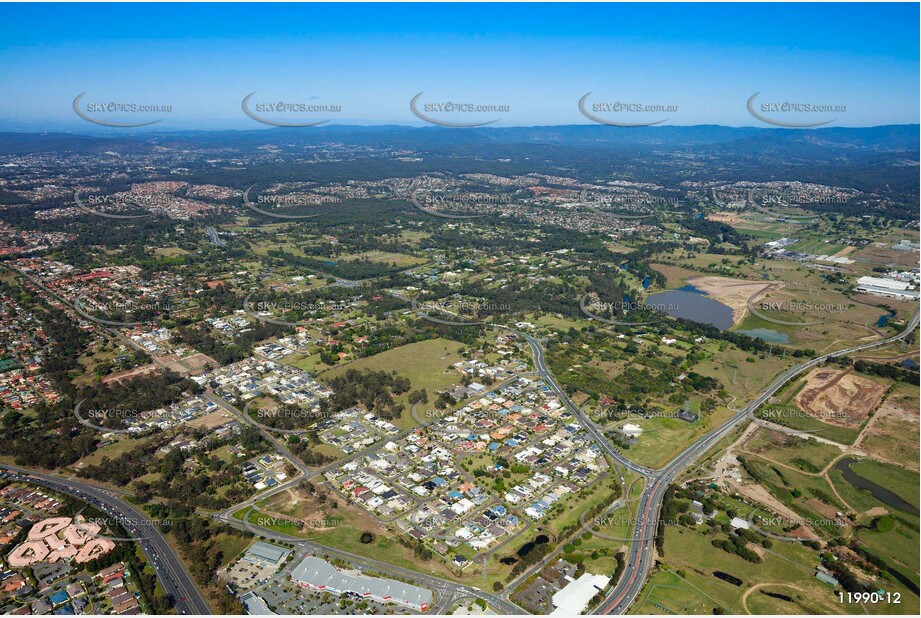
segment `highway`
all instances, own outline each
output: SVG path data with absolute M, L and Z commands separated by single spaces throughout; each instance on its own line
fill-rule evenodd
M 191 615 L 211 614 L 210 608 L 182 562 L 156 526 L 136 507 L 121 499 L 118 494 L 72 478 L 67 479 L 11 465 L 0 464 L 0 468 L 16 474 L 31 483 L 41 485 L 58 492 L 70 495 L 90 504 L 107 515 L 117 520 L 138 544 L 146 556 L 165 592 L 173 598 L 173 607 L 177 613 Z
M 490 325 L 514 333 L 526 340 L 532 351 L 537 372 L 571 413 L 578 419 L 607 455 L 624 467 L 646 478 L 645 488 L 640 498 L 636 524 L 623 575 L 593 613 L 614 614 L 626 612 L 644 586 L 652 564 L 656 526 L 665 490 L 682 472 L 722 439 L 792 379 L 832 358 L 886 345 L 903 339 L 917 328 L 920 315 L 916 313 L 900 335 L 820 356 L 784 371 L 754 400 L 719 427 L 702 437 L 661 469 L 648 468 L 632 462 L 614 447 L 579 406 L 572 402 L 548 368 L 540 341 L 528 334 L 502 325 Z M 30 481 L 73 496 L 90 503 L 108 515 L 137 524 L 124 526 L 147 556 L 166 592 L 173 597 L 176 611 L 183 614 L 210 614 L 210 609 L 185 567 L 161 533 L 137 508 L 121 499 L 117 493 L 74 479 L 67 479 L 9 465 L 0 466 L 15 473 L 28 476 Z M 507 598 L 512 586 L 499 597 L 478 589 L 381 562 L 294 537 L 282 535 L 232 519 L 231 513 L 242 507 L 253 505 L 258 498 L 253 498 L 213 516 L 227 524 L 242 527 L 263 536 L 299 544 L 303 549 L 341 558 L 372 569 L 414 581 L 435 591 L 438 598 L 437 608 L 443 612 L 448 608 L 444 603 L 473 596 L 483 598 L 496 611 L 509 614 L 525 613 Z M 273 435 L 261 428 L 264 435 L 302 474 L 257 497 L 261 499 L 321 474 L 326 468 L 311 470 L 296 457 Z M 210 392 L 208 398 L 234 413 L 245 422 L 252 421 L 246 415 Z M 330 465 L 341 465 L 341 460 Z
M 627 555 L 627 563 L 622 577 L 594 612 L 600 614 L 617 614 L 626 612 L 644 587 L 650 568 L 653 555 L 655 533 L 664 494 L 669 484 L 673 481 L 688 467 L 729 433 L 742 421 L 753 416 L 754 412 L 790 380 L 830 359 L 890 344 L 905 338 L 917 328 L 920 319 L 917 311 L 902 333 L 889 338 L 857 346 L 820 356 L 784 371 L 754 400 L 718 428 L 707 434 L 650 477 L 649 482 L 640 499 L 640 505 L 632 543 Z

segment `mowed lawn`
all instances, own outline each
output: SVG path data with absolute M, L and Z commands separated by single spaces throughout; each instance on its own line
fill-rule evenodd
M 810 239 L 806 240 L 802 240 L 790 246 L 789 250 L 822 255 L 832 255 L 844 249 L 847 245 L 828 243 L 820 239 Z
M 437 391 L 460 383 L 462 375 L 450 365 L 465 359 L 457 352 L 465 347 L 462 343 L 440 338 L 436 338 L 403 346 L 324 371 L 318 375 L 318 379 L 327 383 L 332 379 L 345 373 L 349 369 L 395 372 L 411 381 L 411 391 L 424 388 L 428 391 L 430 405 L 437 397 Z M 395 399 L 407 406 L 406 410 L 395 424 L 405 430 L 416 423 L 411 416 L 408 401 L 408 392 Z

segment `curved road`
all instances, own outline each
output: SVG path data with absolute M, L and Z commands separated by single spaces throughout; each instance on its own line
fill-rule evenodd
M 645 476 L 650 476 L 654 474 L 655 470 L 637 464 L 628 459 L 618 450 L 613 447 L 610 442 L 600 431 L 579 406 L 575 405 L 559 385 L 545 363 L 544 352 L 538 340 L 526 333 L 505 327 L 525 339 L 530 346 L 534 356 L 535 366 L 539 375 L 548 383 L 555 394 L 584 426 L 590 434 L 606 453 L 623 466 Z
M 613 614 L 624 613 L 637 597 L 644 585 L 651 566 L 656 528 L 663 497 L 668 485 L 690 465 L 725 436 L 740 422 L 749 417 L 775 393 L 793 378 L 829 359 L 854 353 L 863 350 L 883 346 L 904 339 L 918 327 L 919 315 L 917 311 L 901 334 L 878 341 L 857 346 L 820 356 L 784 371 L 753 401 L 720 427 L 704 436 L 663 468 L 651 476 L 649 484 L 642 494 L 632 545 L 627 555 L 627 563 L 622 577 L 594 612 L 600 614 Z
M 469 585 L 465 585 L 422 573 L 417 570 L 413 570 L 376 560 L 294 536 L 274 531 L 248 522 L 235 519 L 226 515 L 218 517 L 223 523 L 268 539 L 294 544 L 302 551 L 315 554 L 323 554 L 344 560 L 352 564 L 412 581 L 435 592 L 440 606 L 447 602 L 453 603 L 457 599 L 474 596 L 483 598 L 492 608 L 507 614 L 521 614 L 522 610 L 510 601 Z
M 157 527 L 135 507 L 119 498 L 113 493 L 75 479 L 66 479 L 24 468 L 4 464 L 0 467 L 18 475 L 22 479 L 77 498 L 91 504 L 96 508 L 121 522 L 129 522 L 122 525 L 141 547 L 165 592 L 174 599 L 173 607 L 178 614 L 211 615 L 211 610 L 186 569 Z
M 582 410 L 569 399 L 546 366 L 543 350 L 538 340 L 526 333 L 502 325 L 492 325 L 521 335 L 532 349 L 538 373 L 608 455 L 621 464 L 647 478 L 646 488 L 641 496 L 634 536 L 623 575 L 594 613 L 624 613 L 636 598 L 645 583 L 651 564 L 656 525 L 665 490 L 674 479 L 743 420 L 752 416 L 753 412 L 789 381 L 803 372 L 832 358 L 886 345 L 905 338 L 918 326 L 919 316 L 917 312 L 904 330 L 896 336 L 824 355 L 784 371 L 752 402 L 719 427 L 701 438 L 662 469 L 657 470 L 635 464 L 615 449 Z M 135 507 L 103 489 L 72 479 L 66 479 L 14 466 L 0 466 L 21 475 L 27 475 L 31 481 L 89 502 L 107 514 L 137 523 L 125 526 L 147 555 L 164 589 L 175 599 L 174 609 L 181 614 L 210 614 L 210 609 L 185 568 L 159 530 Z M 424 580 L 434 588 L 455 597 L 465 595 L 482 597 L 501 611 L 517 614 L 519 609 L 505 599 L 476 589 L 407 571 L 404 575 Z M 352 559 L 360 559 L 383 570 L 396 571 L 396 567 L 297 539 L 301 543 L 324 552 L 338 552 Z M 227 523 L 235 523 L 226 512 L 215 515 Z M 299 477 L 293 481 L 301 482 L 305 477 Z

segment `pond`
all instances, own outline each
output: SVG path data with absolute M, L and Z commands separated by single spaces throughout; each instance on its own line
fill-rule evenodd
M 520 547 L 517 553 L 517 557 L 522 558 L 530 552 L 535 547 L 539 545 L 545 544 L 549 542 L 549 536 L 541 534 L 536 537 L 533 541 L 527 543 Z
M 835 468 L 841 471 L 845 480 L 853 486 L 859 489 L 868 490 L 878 500 L 887 505 L 915 515 L 921 514 L 917 508 L 905 501 L 892 491 L 881 486 L 872 481 L 861 476 L 855 472 L 850 468 L 851 464 L 859 461 L 848 457 L 845 457 L 836 464 Z
M 790 338 L 786 333 L 783 333 L 773 329 L 763 328 L 756 328 L 752 329 L 736 331 L 742 334 L 773 343 L 788 343 Z
M 880 317 L 876 324 L 878 328 L 885 326 L 889 319 L 895 317 L 896 313 L 890 310 L 889 313 Z

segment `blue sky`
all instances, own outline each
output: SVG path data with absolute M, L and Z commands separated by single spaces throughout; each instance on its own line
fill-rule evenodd
M 695 125 L 767 126 L 746 112 L 746 99 L 760 90 L 759 102 L 789 101 L 847 106 L 843 113 L 807 115 L 806 120 L 835 118 L 834 127 L 919 122 L 919 8 L 917 4 L 814 4 L 473 4 L 351 4 L 335 5 L 249 4 L 68 4 L 0 5 L 0 125 L 6 128 L 99 129 L 76 116 L 70 106 L 78 93 L 87 92 L 85 101 L 172 105 L 171 113 L 105 117 L 118 120 L 164 118 L 155 129 L 268 128 L 241 113 L 241 98 L 256 90 L 256 100 L 341 105 L 341 112 L 322 117 L 349 124 L 424 124 L 409 111 L 410 98 L 425 90 L 425 102 L 447 101 L 508 106 L 509 112 L 440 118 L 500 119 L 496 126 L 590 123 L 577 109 L 579 98 L 592 91 L 590 102 L 624 101 L 677 107 L 677 112 L 661 114 L 613 114 L 605 117 L 623 121 L 668 119 L 666 124 Z M 265 115 L 283 120 L 318 119 L 317 115 Z

